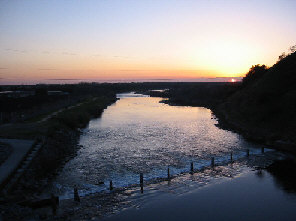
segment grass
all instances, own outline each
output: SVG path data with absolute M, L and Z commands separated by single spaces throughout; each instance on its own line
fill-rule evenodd
M 103 112 L 104 108 L 114 102 L 114 97 L 93 97 L 85 100 L 79 105 L 68 108 L 59 113 L 46 121 L 38 123 L 38 119 L 43 119 L 45 115 L 36 116 L 35 121 L 31 121 L 22 123 L 8 124 L 0 126 L 0 137 L 6 138 L 29 139 L 35 139 L 40 136 L 45 136 L 52 135 L 56 131 L 62 129 L 67 129 L 74 130 L 78 128 L 82 128 L 86 126 L 92 117 L 99 117 L 102 112 Z

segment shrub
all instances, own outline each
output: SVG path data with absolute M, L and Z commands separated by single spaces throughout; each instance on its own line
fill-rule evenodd
M 267 72 L 268 68 L 266 65 L 262 65 L 258 64 L 257 65 L 253 65 L 249 70 L 249 71 L 243 79 L 242 81 L 244 86 L 251 84 L 256 81 L 260 78 Z

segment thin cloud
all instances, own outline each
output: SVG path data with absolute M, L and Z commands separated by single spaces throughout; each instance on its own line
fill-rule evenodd
M 125 72 L 163 72 L 166 70 L 151 70 L 137 69 L 122 69 L 118 71 Z
M 42 71 L 53 71 L 58 69 L 46 68 L 41 68 L 37 70 Z
M 116 55 L 112 57 L 117 58 L 121 58 L 128 59 L 130 57 L 124 56 L 120 56 Z
M 122 69 L 124 70 L 120 70 L 118 71 L 127 72 L 139 72 L 146 71 L 148 70 L 144 70 L 130 69 Z
M 171 79 L 167 78 L 169 79 L 163 78 L 159 78 L 161 79 L 146 79 L 149 80 L 177 80 L 175 79 Z
M 48 80 L 57 81 L 61 81 L 61 80 L 65 81 L 78 80 L 85 80 L 83 79 L 72 79 L 62 78 L 59 78 L 55 79 L 46 79 Z
M 5 70 L 9 68 L 4 67 L 0 67 L 0 70 Z
M 68 55 L 73 56 L 78 54 L 66 52 L 62 52 L 63 55 Z
M 19 53 L 26 53 L 29 51 L 25 50 L 21 50 L 15 49 L 7 48 L 3 50 L 5 50 L 5 51 Z

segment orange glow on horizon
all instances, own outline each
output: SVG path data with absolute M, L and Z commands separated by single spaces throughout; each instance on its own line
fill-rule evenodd
M 169 1 L 124 1 L 109 1 L 78 1 L 72 2 L 60 1 L 50 4 L 45 4 L 38 1 L 8 1 L 4 4 L 0 2 L 0 29 L 2 30 L 0 40 L 0 83 L 17 81 L 24 82 L 33 80 L 64 79 L 165 79 L 228 78 L 237 80 L 245 75 L 251 66 L 257 64 L 273 65 L 283 51 L 295 43 L 296 31 L 294 9 L 296 5 L 296 1 L 288 1 L 283 4 L 272 0 L 269 5 L 262 1 L 244 1 L 240 2 L 232 1 Z

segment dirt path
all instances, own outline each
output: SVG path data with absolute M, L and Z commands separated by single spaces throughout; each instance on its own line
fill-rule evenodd
M 64 110 L 68 110 L 73 108 L 76 107 L 80 106 L 82 103 L 79 103 L 75 105 L 69 107 L 63 108 L 48 115 L 37 122 L 37 123 L 41 123 L 46 121 L 50 119 L 60 113 L 64 111 Z

